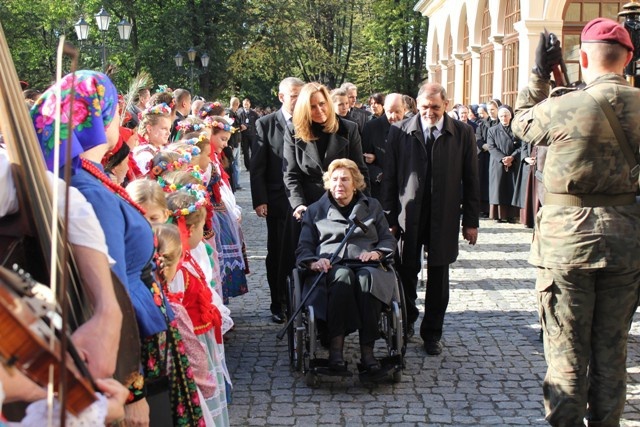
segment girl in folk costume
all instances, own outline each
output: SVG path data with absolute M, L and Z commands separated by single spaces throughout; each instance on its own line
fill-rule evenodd
M 215 116 L 204 119 L 211 130 L 211 145 L 214 156 L 211 178 L 207 184 L 207 189 L 218 221 L 213 223 L 217 238 L 216 243 L 220 254 L 223 297 L 224 302 L 228 304 L 228 298 L 242 295 L 248 292 L 246 276 L 248 268 L 242 233 L 240 226 L 241 216 L 241 209 L 236 203 L 235 197 L 231 189 L 228 176 L 224 171 L 219 156 L 222 150 L 226 147 L 231 134 L 231 127 L 221 116 Z M 216 224 L 219 225 L 219 229 L 215 229 Z
M 171 127 L 171 107 L 165 103 L 153 106 L 143 111 L 138 130 L 139 140 L 139 144 L 133 151 L 133 156 L 137 166 L 142 176 L 148 174 L 148 162 L 168 143 Z
M 213 274 L 219 274 L 221 280 L 216 280 L 218 290 L 226 305 L 229 298 L 244 294 L 248 291 L 245 272 L 248 272 L 248 264 L 240 227 L 241 209 L 236 203 L 229 181 L 229 177 L 226 173 L 221 163 L 220 156 L 229 138 L 231 128 L 221 116 L 207 116 L 207 109 L 203 108 L 200 113 L 205 116 L 204 120 L 190 117 L 178 124 L 182 136 L 189 137 L 196 132 L 206 132 L 210 139 L 211 153 L 211 161 L 203 173 L 203 181 L 208 190 L 213 209 L 215 213 L 212 218 L 213 236 L 204 235 L 216 254 L 212 259 L 219 260 L 218 270 Z M 214 106 L 211 111 L 218 111 L 218 107 Z
M 224 358 L 224 347 L 222 335 L 222 316 L 214 301 L 215 296 L 211 288 L 204 270 L 211 267 L 203 239 L 204 224 L 206 215 L 205 205 L 209 203 L 206 193 L 201 185 L 188 184 L 167 195 L 167 202 L 173 221 L 179 227 L 183 249 L 183 262 L 175 277 L 168 285 L 167 291 L 170 299 L 180 303 L 184 306 L 193 324 L 193 330 L 208 354 L 209 370 L 218 381 L 215 395 L 206 399 L 206 403 L 217 425 L 228 425 L 227 398 L 225 381 L 230 382 Z
M 204 231 L 203 235 L 205 240 L 204 250 L 200 244 L 196 249 L 192 250 L 192 254 L 196 260 L 202 267 L 210 287 L 214 290 L 213 301 L 221 313 L 223 322 L 222 325 L 223 334 L 233 328 L 233 321 L 231 317 L 231 312 L 228 307 L 224 305 L 222 298 L 222 280 L 220 274 L 220 261 L 219 254 L 209 242 L 215 241 L 215 234 L 211 228 L 217 220 L 211 203 L 207 203 L 206 208 L 206 215 Z M 206 190 L 202 185 L 202 176 L 194 171 L 179 171 L 165 174 L 164 178 L 160 178 L 163 184 L 165 191 L 174 191 L 185 186 L 192 186 Z M 206 236 L 210 232 L 214 237 L 208 240 Z M 217 223 L 214 228 L 219 229 L 219 225 Z
M 168 283 L 172 281 L 181 266 L 183 254 L 180 232 L 177 225 L 162 223 L 152 225 L 158 242 L 156 256 L 156 270 L 161 286 L 169 296 L 169 303 L 174 312 L 178 328 L 182 335 L 186 353 L 192 368 L 190 373 L 193 377 L 197 385 L 200 404 L 203 409 L 204 422 L 206 426 L 216 426 L 212 413 L 206 405 L 206 401 L 219 395 L 217 380 L 209 368 L 208 354 L 194 332 L 194 326 L 184 306 L 168 290 Z M 167 221 L 169 211 L 165 210 L 164 220 Z
M 100 162 L 105 153 L 115 145 L 118 139 L 117 102 L 117 91 L 105 74 L 89 71 L 80 71 L 66 77 L 43 94 L 31 110 L 32 119 L 48 167 L 51 171 L 55 147 L 53 137 L 55 121 L 54 115 L 57 90 L 62 94 L 62 117 L 68 118 L 72 95 L 74 111 L 73 131 L 69 129 L 69 123 L 61 123 L 63 134 L 70 134 L 73 173 L 71 184 L 79 190 L 92 205 L 104 230 L 109 254 L 115 261 L 113 271 L 126 288 L 131 298 L 141 339 L 142 366 L 129 383 L 130 396 L 125 411 L 128 424 L 163 426 L 184 423 L 197 425 L 202 416 L 191 400 L 196 385 L 184 374 L 188 368 L 188 361 L 182 361 L 180 350 L 183 346 L 179 334 L 173 324 L 173 313 L 166 305 L 164 295 L 151 274 L 154 245 L 153 231 L 142 215 L 143 209 L 131 199 L 123 188 L 115 184 L 105 175 Z M 176 360 L 175 369 L 167 370 L 167 360 L 170 357 Z M 68 141 L 63 141 L 59 150 L 65 152 Z M 75 83 L 75 93 L 70 89 Z

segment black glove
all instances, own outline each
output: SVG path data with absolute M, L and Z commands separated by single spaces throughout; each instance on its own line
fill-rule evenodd
M 532 72 L 544 79 L 549 79 L 552 70 L 554 66 L 560 64 L 563 60 L 562 55 L 562 51 L 559 40 L 553 33 L 550 33 L 546 32 L 540 34 L 540 40 L 535 52 L 535 65 Z

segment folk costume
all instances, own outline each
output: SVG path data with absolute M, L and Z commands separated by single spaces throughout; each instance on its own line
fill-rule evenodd
M 91 71 L 80 71 L 75 73 L 75 83 L 73 75 L 68 75 L 42 95 L 31 110 L 32 118 L 48 169 L 53 168 L 56 89 L 61 90 L 62 104 L 62 135 L 67 134 L 71 93 L 71 84 L 75 85 L 73 130 L 70 136 L 73 174 L 71 184 L 81 192 L 93 207 L 104 230 L 109 254 L 117 262 L 112 268 L 129 293 L 135 312 L 141 339 L 142 364 L 139 375 L 130 381 L 130 402 L 147 397 L 151 409 L 151 424 L 160 426 L 186 423 L 199 426 L 202 417 L 194 403 L 197 399 L 195 385 L 186 374 L 189 367 L 187 357 L 180 353 L 182 339 L 173 324 L 173 313 L 166 305 L 165 297 L 152 275 L 154 248 L 153 233 L 140 208 L 121 187 L 116 185 L 105 175 L 101 164 L 81 158 L 80 154 L 108 142 L 106 130 L 115 116 L 117 101 L 117 91 L 106 75 Z M 172 358 L 175 366 L 171 369 L 166 366 L 167 357 Z M 67 140 L 63 139 L 60 145 L 60 151 L 65 152 Z M 169 406 L 160 398 L 168 395 L 171 402 Z M 171 414 L 165 414 L 170 408 Z

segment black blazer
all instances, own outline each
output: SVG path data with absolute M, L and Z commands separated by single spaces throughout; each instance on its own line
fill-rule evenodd
M 325 193 L 323 181 L 323 174 L 334 159 L 347 158 L 354 161 L 363 175 L 367 188 L 364 193 L 369 194 L 369 177 L 367 168 L 363 158 L 360 135 L 356 124 L 348 120 L 339 118 L 339 127 L 336 133 L 330 135 L 324 159 L 320 159 L 318 151 L 314 142 L 306 142 L 295 137 L 290 133 L 285 133 L 284 156 L 284 181 L 291 208 L 295 210 L 301 204 L 307 206 L 316 201 Z
M 289 133 L 282 109 L 256 120 L 256 137 L 253 142 L 251 153 L 250 172 L 250 180 L 252 200 L 254 209 L 263 204 L 268 204 L 268 216 L 274 216 L 285 217 L 289 208 L 283 177 L 283 150 L 285 133 Z
M 386 143 L 390 125 L 385 114 L 366 123 L 362 135 L 363 153 L 375 154 L 376 158 L 373 163 L 367 164 L 372 187 L 372 196 L 378 199 L 381 195 L 381 182 L 383 171 L 386 148 Z

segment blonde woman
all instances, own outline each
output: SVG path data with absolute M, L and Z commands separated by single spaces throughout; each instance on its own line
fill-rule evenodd
M 360 135 L 356 124 L 340 117 L 336 114 L 329 92 L 325 86 L 316 82 L 303 85 L 297 100 L 292 119 L 294 132 L 286 132 L 283 151 L 284 165 L 284 180 L 287 194 L 294 216 L 298 221 L 308 205 L 318 200 L 324 193 L 323 175 L 332 161 L 339 158 L 346 158 L 354 161 L 364 178 L 366 187 L 365 191 L 368 195 L 369 181 L 368 170 L 364 162 Z

